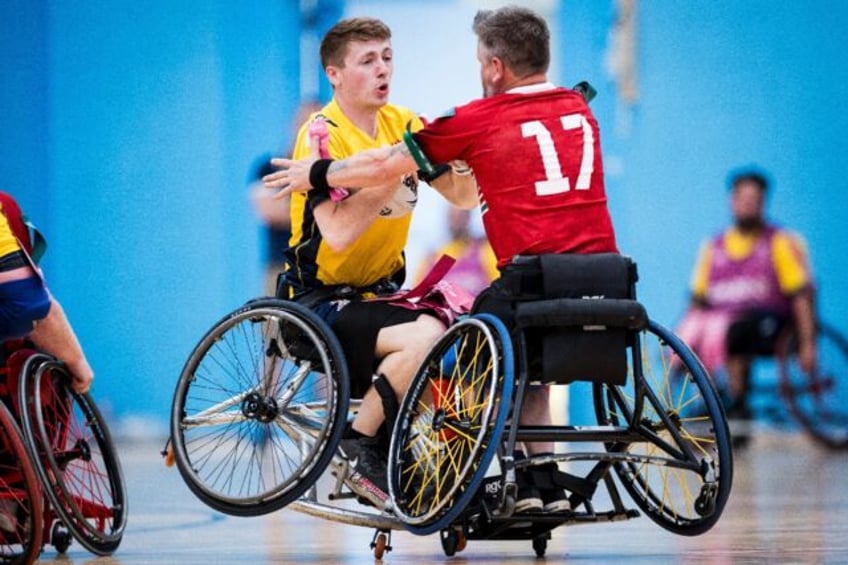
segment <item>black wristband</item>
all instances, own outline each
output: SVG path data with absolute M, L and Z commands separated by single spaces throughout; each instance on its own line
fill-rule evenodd
M 441 164 L 435 166 L 432 173 L 429 174 L 422 170 L 418 170 L 418 175 L 419 179 L 424 181 L 425 183 L 430 184 L 431 182 L 447 172 L 451 169 L 450 165 L 446 164 Z
M 329 167 L 333 161 L 333 159 L 319 159 L 313 163 L 310 169 L 309 177 L 310 185 L 319 192 L 328 194 L 331 188 L 327 181 L 327 172 Z

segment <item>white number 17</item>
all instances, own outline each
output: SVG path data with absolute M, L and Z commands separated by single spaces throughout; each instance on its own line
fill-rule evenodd
M 544 196 L 566 192 L 570 191 L 570 183 L 568 177 L 563 175 L 561 164 L 550 132 L 538 119 L 521 123 L 522 137 L 535 137 L 541 154 L 546 179 L 535 183 L 536 194 Z M 582 129 L 583 139 L 583 151 L 579 173 L 575 185 L 575 190 L 588 190 L 593 169 L 594 155 L 594 138 L 591 126 L 586 118 L 580 114 L 569 114 L 560 117 L 563 130 Z

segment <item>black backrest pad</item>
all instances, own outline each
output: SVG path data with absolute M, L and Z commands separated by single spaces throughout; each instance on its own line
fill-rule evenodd
M 524 329 L 528 344 L 541 343 L 541 375 L 531 375 L 531 379 L 549 383 L 565 384 L 576 380 L 608 383 L 620 385 L 625 383 L 627 372 L 627 332 L 647 326 L 647 316 L 642 305 L 635 301 L 631 291 L 636 279 L 636 265 L 628 258 L 615 253 L 587 255 L 544 255 L 537 257 L 541 278 L 541 300 L 523 301 L 516 304 L 516 321 L 518 326 Z

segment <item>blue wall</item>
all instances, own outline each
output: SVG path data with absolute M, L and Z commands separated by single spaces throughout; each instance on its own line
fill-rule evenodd
M 283 148 L 300 94 L 315 85 L 300 85 L 300 14 L 297 1 L 257 0 L 242 3 L 178 2 L 63 2 L 43 0 L 10 0 L 0 3 L 0 187 L 17 195 L 51 240 L 46 269 L 53 290 L 66 306 L 97 371 L 96 397 L 115 417 L 145 417 L 164 427 L 176 378 L 191 347 L 214 321 L 261 289 L 258 228 L 246 202 L 246 176 L 255 155 Z M 556 79 L 567 86 L 587 78 L 600 90 L 593 105 L 601 123 L 611 206 L 622 250 L 638 259 L 642 278 L 640 293 L 655 319 L 672 325 L 684 307 L 691 260 L 700 240 L 722 226 L 728 218 L 724 180 L 729 167 L 754 162 L 772 171 L 776 184 L 769 211 L 807 236 L 822 292 L 822 315 L 846 329 L 846 262 L 839 251 L 848 234 L 842 211 L 848 202 L 842 165 L 848 119 L 841 107 L 848 88 L 848 66 L 841 63 L 842 31 L 848 27 L 848 4 L 835 1 L 775 4 L 764 0 L 695 2 L 641 2 L 638 15 L 638 104 L 622 106 L 604 66 L 615 3 L 569 0 L 554 6 Z M 470 21 L 422 31 L 417 23 L 447 12 L 470 18 L 473 9 L 458 0 L 431 2 L 386 2 L 358 0 L 349 5 L 392 20 L 399 65 L 420 68 L 409 77 L 398 70 L 395 92 L 457 92 L 449 98 L 459 103 L 479 93 L 477 76 L 451 76 L 456 61 L 468 59 L 473 69 L 474 53 L 456 50 L 470 38 Z M 314 26 L 324 27 L 341 12 L 342 1 L 321 1 Z M 407 94 L 394 101 L 417 109 L 428 106 Z M 435 68 L 440 71 L 428 80 L 415 79 Z

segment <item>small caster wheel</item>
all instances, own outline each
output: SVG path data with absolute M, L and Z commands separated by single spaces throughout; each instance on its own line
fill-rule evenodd
M 455 555 L 455 553 L 463 551 L 467 544 L 467 539 L 462 529 L 458 528 L 441 530 L 440 537 L 444 553 L 449 557 Z
M 385 553 L 391 551 L 392 548 L 390 544 L 390 532 L 386 531 L 378 530 L 375 534 L 370 545 L 373 551 L 374 558 L 378 560 L 382 559 Z
M 547 537 L 541 536 L 532 539 L 533 548 L 538 558 L 544 557 L 547 547 Z
M 72 541 L 72 537 L 70 533 L 60 522 L 55 522 L 51 531 L 50 541 L 59 554 L 64 554 L 70 546 Z
M 715 512 L 715 495 L 717 489 L 713 486 L 704 484 L 702 488 L 694 503 L 694 509 L 699 515 L 705 517 L 711 515 Z

